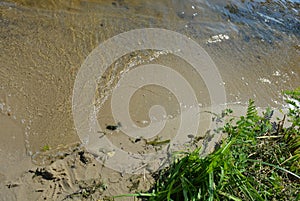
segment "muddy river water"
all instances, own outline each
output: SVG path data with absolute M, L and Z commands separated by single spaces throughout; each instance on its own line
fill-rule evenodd
M 203 0 L 156 0 L 150 1 L 128 0 L 66 0 L 44 1 L 22 0 L 0 0 L 0 123 L 0 178 L 11 178 L 32 162 L 38 164 L 47 163 L 46 159 L 36 155 L 49 149 L 54 156 L 59 150 L 81 141 L 74 124 L 74 117 L 72 111 L 73 90 L 77 74 L 88 55 L 100 44 L 114 36 L 134 29 L 159 28 L 174 31 L 190 38 L 201 46 L 208 54 L 215 64 L 222 79 L 222 85 L 226 92 L 226 104 L 235 108 L 244 107 L 250 98 L 256 100 L 256 105 L 263 108 L 269 106 L 280 109 L 283 105 L 282 90 L 292 89 L 300 86 L 300 45 L 299 41 L 300 27 L 300 1 L 279 0 L 275 1 Z M 112 117 L 111 104 L 111 92 L 119 87 L 118 80 L 134 66 L 142 64 L 159 64 L 172 67 L 189 82 L 196 95 L 200 109 L 210 107 L 212 100 L 208 97 L 211 92 L 207 87 L 205 79 L 195 73 L 186 62 L 172 53 L 159 50 L 142 50 L 126 54 L 114 62 L 102 76 L 97 79 L 94 102 L 97 113 L 97 121 L 112 143 L 129 152 L 140 152 L 144 148 L 133 146 L 132 139 L 123 133 L 122 127 L 126 130 L 126 123 Z M 182 113 L 180 101 L 176 100 L 176 96 L 165 87 L 150 84 L 136 90 L 127 108 L 136 127 L 147 127 L 152 120 L 149 114 L 153 105 L 160 105 L 166 109 L 164 115 L 169 121 L 161 131 L 165 135 L 160 140 L 170 139 L 180 123 L 179 117 Z M 144 77 L 157 77 L 151 72 Z M 192 134 L 201 135 L 200 131 Z M 115 46 L 116 51 L 121 47 Z M 118 131 L 113 131 L 115 127 Z

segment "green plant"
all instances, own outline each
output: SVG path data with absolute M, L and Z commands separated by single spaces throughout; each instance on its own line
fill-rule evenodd
M 238 119 L 230 118 L 221 129 L 228 137 L 224 139 L 220 147 L 211 154 L 205 157 L 200 157 L 200 148 L 185 154 L 180 160 L 176 160 L 170 167 L 159 172 L 156 176 L 156 185 L 147 193 L 137 193 L 124 196 L 137 196 L 145 198 L 151 201 L 163 201 L 167 200 L 171 201 L 222 200 L 294 200 L 299 198 L 300 181 L 299 170 L 299 149 L 300 145 L 299 136 L 299 113 L 300 91 L 299 88 L 294 91 L 288 91 L 284 93 L 287 97 L 287 102 L 292 106 L 284 118 L 275 123 L 270 120 L 274 112 L 269 108 L 261 115 L 259 115 L 254 104 L 254 101 L 250 100 L 246 114 Z M 224 119 L 233 111 L 227 109 L 219 118 Z M 286 117 L 290 123 L 289 127 L 283 127 Z
M 45 145 L 42 147 L 42 151 L 45 151 L 43 152 L 48 151 L 50 150 L 50 146 L 49 145 Z
M 295 172 L 296 174 L 300 174 L 300 87 L 293 91 L 285 91 L 284 93 L 286 96 L 286 101 L 290 106 L 288 110 L 289 110 L 287 114 L 288 120 L 291 124 L 291 126 L 282 129 L 284 143 L 286 143 L 290 151 L 291 155 L 290 157 L 283 162 L 284 163 L 289 164 L 287 165 L 291 167 L 291 170 Z

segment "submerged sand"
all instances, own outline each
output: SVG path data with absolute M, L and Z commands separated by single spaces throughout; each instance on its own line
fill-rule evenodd
M 299 38 L 291 33 L 268 29 L 266 34 L 247 29 L 247 24 L 231 22 L 222 14 L 207 8 L 208 4 L 201 4 L 193 8 L 194 3 L 190 1 L 184 4 L 180 1 L 106 1 L 39 1 L 18 0 L 14 1 L 0 1 L 1 26 L 0 57 L 1 62 L 0 71 L 0 200 L 103 200 L 105 196 L 133 193 L 137 190 L 148 190 L 154 179 L 148 174 L 130 175 L 110 170 L 97 161 L 93 155 L 87 152 L 81 143 L 74 125 L 72 111 L 72 97 L 74 82 L 81 65 L 92 50 L 102 42 L 120 33 L 139 28 L 158 27 L 179 32 L 192 38 L 206 50 L 214 61 L 219 70 L 225 85 L 228 104 L 236 110 L 238 114 L 243 114 L 248 98 L 253 98 L 260 107 L 270 106 L 281 109 L 283 102 L 281 90 L 294 88 L 299 86 L 300 73 Z M 149 120 L 148 113 L 150 106 L 157 103 L 165 105 L 170 115 L 176 114 L 179 105 L 173 96 L 166 96 L 166 90 L 149 86 L 136 93 L 130 107 L 130 113 L 138 126 L 143 126 L 142 120 Z M 208 92 L 202 79 L 187 68 L 187 63 L 173 56 L 161 55 L 152 62 L 172 66 L 187 77 L 193 87 L 197 89 L 197 97 L 200 101 L 202 110 L 209 110 L 210 103 Z M 143 142 L 135 143 L 127 136 L 118 131 L 108 132 L 109 139 L 116 145 L 132 152 L 145 151 Z M 108 125 L 117 125 L 117 120 L 112 119 L 109 101 L 111 97 L 107 96 L 107 100 L 97 116 L 99 124 L 104 128 Z M 179 118 L 175 115 L 173 120 L 160 136 L 168 140 L 173 135 L 172 131 Z M 125 58 L 119 60 L 120 66 L 115 73 L 124 69 L 123 61 L 127 66 L 131 61 Z M 203 115 L 201 121 L 201 125 L 207 125 L 211 117 Z M 108 79 L 98 88 L 100 103 L 103 93 L 100 88 L 112 80 Z M 203 137 L 207 128 L 203 126 L 199 132 L 199 137 Z M 156 151 L 153 147 L 147 151 Z M 141 95 L 148 97 L 143 99 Z M 169 105 L 168 99 L 172 100 Z

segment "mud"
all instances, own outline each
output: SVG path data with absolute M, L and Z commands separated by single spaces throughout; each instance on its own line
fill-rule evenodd
M 182 0 L 128 1 L 119 0 L 113 1 L 88 0 L 84 1 L 37 1 L 25 0 L 5 1 L 1 0 L 0 5 L 0 135 L 0 159 L 1 163 L 0 172 L 1 183 L 11 187 L 1 186 L 1 193 L 7 194 L 7 200 L 15 200 L 27 193 L 26 185 L 30 185 L 41 176 L 35 177 L 33 182 L 29 169 L 36 172 L 36 166 L 45 166 L 51 169 L 53 164 L 64 163 L 66 167 L 73 156 L 79 163 L 86 162 L 85 166 L 72 176 L 67 173 L 74 181 L 66 185 L 76 185 L 70 190 L 66 190 L 65 196 L 80 190 L 75 181 L 78 174 L 90 174 L 86 169 L 90 161 L 80 157 L 74 150 L 81 143 L 74 125 L 72 111 L 72 92 L 77 73 L 89 53 L 102 42 L 120 33 L 140 28 L 164 28 L 184 34 L 196 41 L 206 50 L 215 63 L 222 77 L 226 91 L 228 105 L 242 112 L 249 98 L 254 99 L 259 107 L 263 108 L 269 106 L 276 108 L 283 108 L 282 90 L 300 87 L 299 1 L 228 1 Z M 111 117 L 110 105 L 111 91 L 116 87 L 122 71 L 126 70 L 131 63 L 137 64 L 143 58 L 141 64 L 150 63 L 157 63 L 172 67 L 181 73 L 189 81 L 196 92 L 202 111 L 210 107 L 209 93 L 201 76 L 195 75 L 186 62 L 175 56 L 163 54 L 156 57 L 157 50 L 135 52 L 119 59 L 102 78 L 99 78 L 95 105 L 98 109 L 97 120 L 103 129 L 111 125 L 117 126 L 119 122 Z M 136 91 L 130 106 L 130 113 L 137 126 L 144 127 L 149 123 L 148 111 L 151 106 L 158 104 L 165 106 L 167 113 L 173 117 L 159 136 L 161 141 L 168 140 L 174 136 L 172 130 L 178 128 L 179 116 L 178 109 L 180 105 L 166 89 L 155 86 L 148 86 Z M 137 142 L 117 130 L 106 129 L 107 137 L 117 146 L 131 152 L 154 152 L 156 148 L 145 149 L 146 141 Z M 200 123 L 202 127 L 197 134 L 203 138 L 210 116 L 203 115 Z M 51 191 L 49 185 L 37 196 L 29 195 L 28 200 L 42 198 Z M 110 193 L 115 194 L 129 192 L 129 188 L 125 188 L 117 184 Z M 110 178 L 118 184 L 120 175 L 110 170 L 106 174 L 116 175 Z M 43 186 L 34 186 L 34 191 L 40 191 Z M 15 184 L 10 182 L 23 175 Z M 10 194 L 10 189 L 21 189 Z M 57 176 L 54 170 L 46 170 Z M 64 199 L 62 195 L 54 198 Z

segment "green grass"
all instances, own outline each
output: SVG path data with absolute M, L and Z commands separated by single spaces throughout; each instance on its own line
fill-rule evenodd
M 191 201 L 202 200 L 206 201 L 221 200 L 251 200 L 255 201 L 264 200 L 300 200 L 300 136 L 300 109 L 296 102 L 300 102 L 300 88 L 293 91 L 287 91 L 284 93 L 287 98 L 286 102 L 293 106 L 284 117 L 284 119 L 271 122 L 272 111 L 268 108 L 262 115 L 258 115 L 254 102 L 250 100 L 246 115 L 242 116 L 238 119 L 230 118 L 231 109 L 226 111 L 227 116 L 222 119 L 225 123 L 221 130 L 228 135 L 219 148 L 209 155 L 205 157 L 200 157 L 200 148 L 186 154 L 169 167 L 159 172 L 156 176 L 156 182 L 152 189 L 147 193 L 139 193 L 129 195 L 135 196 L 152 201 Z M 287 127 L 282 126 L 287 120 L 291 124 Z

